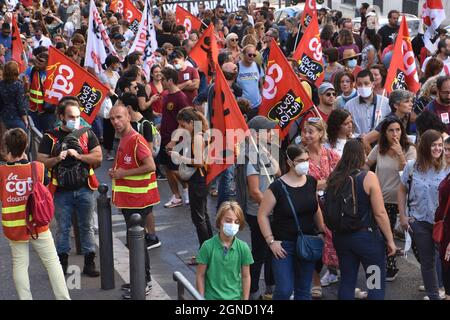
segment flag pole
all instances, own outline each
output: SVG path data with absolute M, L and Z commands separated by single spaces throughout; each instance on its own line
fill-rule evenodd
M 375 128 L 376 128 L 380 120 L 382 111 L 383 103 L 383 97 L 385 97 L 386 93 L 386 88 L 384 88 L 383 91 L 381 98 L 381 103 L 380 108 L 377 113 L 377 110 L 375 110 L 376 119 L 375 120 L 375 125 L 374 123 Z M 377 105 L 375 100 L 375 107 L 375 109 Z M 376 100 L 376 96 L 375 94 L 375 98 Z
M 264 164 L 262 165 L 264 173 L 267 177 L 269 181 L 270 184 L 273 183 L 273 179 L 272 178 L 269 174 L 265 165 Z M 259 150 L 252 135 L 250 133 L 250 140 L 257 153 L 259 154 Z M 258 163 L 259 165 L 259 161 L 258 159 Z M 270 162 L 270 159 L 269 160 Z
M 321 120 L 324 120 L 316 106 L 313 104 L 313 107 L 315 111 Z

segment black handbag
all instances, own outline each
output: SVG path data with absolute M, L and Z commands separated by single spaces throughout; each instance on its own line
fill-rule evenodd
M 296 242 L 296 251 L 297 257 L 301 260 L 310 262 L 314 262 L 322 259 L 322 255 L 324 243 L 321 237 L 317 236 L 309 235 L 304 235 L 300 227 L 299 221 L 294 207 L 289 193 L 284 183 L 279 179 L 283 190 L 288 200 L 293 215 L 297 225 L 298 230 L 298 234 Z

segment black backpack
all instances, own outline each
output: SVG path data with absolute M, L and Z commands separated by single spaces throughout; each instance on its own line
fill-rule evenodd
M 334 232 L 339 233 L 349 233 L 357 231 L 363 227 L 363 218 L 358 213 L 358 201 L 356 189 L 356 178 L 362 172 L 358 170 L 350 175 L 345 182 L 339 189 L 338 191 L 328 189 L 324 196 L 325 199 L 324 210 L 323 214 L 325 223 L 328 228 Z
M 89 165 L 72 157 L 68 157 L 57 164 L 53 169 L 53 174 L 58 183 L 58 187 L 68 190 L 76 190 L 86 186 L 87 180 L 89 176 Z M 60 139 L 55 145 L 53 155 L 55 156 L 59 155 L 61 151 L 72 149 L 76 150 L 79 154 L 83 154 L 83 152 L 79 142 L 80 137 L 90 129 L 85 126 L 68 134 L 64 139 Z

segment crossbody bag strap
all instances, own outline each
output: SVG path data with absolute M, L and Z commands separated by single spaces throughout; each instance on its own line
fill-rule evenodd
M 297 215 L 289 193 L 286 187 L 284 182 L 280 179 L 277 180 L 279 180 L 282 188 L 288 200 L 289 204 L 291 208 L 292 213 L 296 222 L 297 227 L 299 235 L 303 235 Z
M 376 127 L 375 126 L 376 114 L 378 101 L 378 97 L 379 96 L 375 95 L 375 99 L 373 100 L 375 100 L 373 112 L 372 117 L 371 131 L 372 130 Z M 381 113 L 381 110 L 380 111 Z

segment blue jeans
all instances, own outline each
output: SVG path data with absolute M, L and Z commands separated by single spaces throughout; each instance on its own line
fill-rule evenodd
M 333 242 L 338 256 L 341 275 L 338 297 L 341 300 L 353 300 L 354 298 L 357 279 L 360 264 L 362 264 L 366 274 L 366 280 L 373 274 L 374 270 L 368 270 L 368 266 L 377 266 L 380 271 L 378 280 L 370 278 L 370 284 L 374 284 L 374 288 L 368 288 L 368 299 L 377 300 L 383 300 L 385 292 L 386 264 L 386 249 L 384 239 L 379 230 L 371 231 L 359 231 L 348 234 L 333 234 Z
M 228 201 L 230 200 L 232 195 L 231 188 L 231 184 L 233 177 L 234 169 L 234 165 L 232 165 L 226 169 L 218 176 L 218 180 L 217 183 L 218 187 L 217 192 L 218 190 L 217 209 L 218 209 L 223 202 Z
M 65 253 L 70 253 L 70 229 L 72 225 L 72 213 L 76 214 L 78 221 L 82 254 L 86 254 L 91 252 L 95 252 L 95 242 L 92 221 L 94 209 L 94 195 L 93 191 L 86 187 L 72 191 L 57 191 L 54 196 L 55 211 L 55 215 L 58 225 L 58 230 L 56 240 L 56 247 L 58 254 Z
M 311 300 L 311 285 L 315 262 L 307 262 L 298 259 L 295 254 L 295 242 L 291 241 L 282 241 L 282 247 L 287 252 L 287 256 L 282 259 L 276 259 L 273 255 L 272 260 L 272 270 L 275 282 L 275 288 L 273 298 L 275 300 L 289 300 L 293 291 L 294 293 L 294 300 Z

